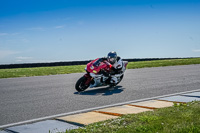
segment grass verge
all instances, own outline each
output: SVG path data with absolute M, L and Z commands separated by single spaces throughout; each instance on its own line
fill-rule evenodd
M 185 104 L 179 104 L 181 105 L 174 104 L 174 106 L 173 107 L 157 109 L 153 111 L 143 112 L 144 113 L 125 115 L 120 117 L 116 119 L 95 123 L 82 128 L 71 130 L 66 131 L 66 133 L 158 133 L 156 132 L 163 133 L 199 133 L 200 131 L 200 101 L 196 101 Z
M 8 78 L 21 77 L 40 76 L 48 75 L 65 74 L 74 73 L 85 72 L 84 68 L 85 68 L 86 65 L 78 65 L 76 66 L 66 66 L 48 67 L 43 67 L 29 68 L 25 68 L 7 69 L 0 69 L 0 78 Z M 164 60 L 151 61 L 133 62 L 129 62 L 128 66 L 127 67 L 128 69 L 132 69 L 148 67 L 155 67 L 166 66 L 183 65 L 196 64 L 200 64 L 200 58 L 189 58 L 187 59 L 182 59 Z
M 188 58 L 186 59 L 180 59 L 164 60 L 149 61 L 133 62 L 129 62 L 128 66 L 126 67 L 129 69 L 141 68 L 150 67 L 154 67 L 169 66 L 184 65 L 196 64 L 200 64 L 200 58 Z
M 85 65 L 79 65 L 75 66 L 65 66 L 49 67 L 43 67 L 27 68 L 23 68 L 7 69 L 0 69 L 0 78 L 7 78 L 22 77 L 39 76 L 50 75 L 63 74 L 76 73 L 81 72 L 85 72 L 84 67 L 85 69 Z

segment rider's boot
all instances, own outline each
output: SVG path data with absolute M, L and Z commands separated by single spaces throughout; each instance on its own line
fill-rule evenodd
M 90 88 L 92 88 L 96 86 L 97 85 L 95 81 L 92 85 L 92 83 L 90 84 Z

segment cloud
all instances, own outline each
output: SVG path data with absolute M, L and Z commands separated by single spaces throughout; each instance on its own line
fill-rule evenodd
M 31 59 L 33 58 L 31 57 L 25 57 L 19 56 L 21 57 L 16 57 L 16 59 L 24 60 Z
M 64 25 L 59 25 L 61 26 L 55 26 L 55 29 L 61 29 L 65 27 Z
M 16 54 L 19 54 L 21 52 L 9 50 L 0 50 L 0 59 L 2 59 L 8 56 Z
M 22 34 L 17 32 L 15 33 L 0 33 L 0 36 L 15 36 L 20 34 Z
M 17 32 L 15 33 L 10 34 L 14 36 L 16 35 L 20 35 L 22 33 Z
M 45 31 L 45 28 L 41 27 L 33 27 L 31 28 L 27 28 L 27 30 L 36 31 Z
M 25 38 L 24 38 L 20 40 L 22 41 L 21 42 L 25 43 L 29 43 L 31 41 Z
M 193 52 L 200 52 L 200 49 L 195 49 L 197 50 L 193 50 Z
M 84 21 L 78 21 L 78 23 L 77 21 L 78 25 L 84 25 Z
M 30 61 L 34 58 L 32 57 L 28 57 L 18 56 L 20 57 L 16 57 L 16 62 L 25 62 Z
M 8 33 L 0 33 L 0 36 L 4 36 L 8 35 Z

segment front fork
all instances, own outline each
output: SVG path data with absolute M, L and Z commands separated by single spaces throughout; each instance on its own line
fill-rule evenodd
M 86 79 L 85 85 L 90 85 L 90 83 L 93 79 L 93 77 L 91 77 L 89 73 L 87 73 L 83 76 L 86 77 L 87 81 Z

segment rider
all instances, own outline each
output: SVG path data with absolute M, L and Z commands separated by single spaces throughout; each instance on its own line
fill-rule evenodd
M 114 51 L 110 52 L 109 52 L 107 56 L 107 61 L 112 64 L 112 70 L 113 70 L 111 74 L 111 75 L 120 74 L 122 72 L 122 68 L 123 64 L 121 57 L 117 56 L 117 53 Z M 116 84 L 117 82 L 117 78 L 114 76 L 113 75 L 110 82 L 113 84 Z
M 117 78 L 114 76 L 111 75 L 119 74 L 121 73 L 122 67 L 123 64 L 121 63 L 123 63 L 121 58 L 118 55 L 117 57 L 117 53 L 114 51 L 112 51 L 108 53 L 107 57 L 99 58 L 96 62 L 95 60 L 94 67 L 95 65 L 98 66 L 101 62 L 105 62 L 106 61 L 110 63 L 112 67 L 111 71 L 112 70 L 110 73 L 106 73 L 105 71 L 100 71 L 98 74 L 102 73 L 104 76 L 109 77 L 110 77 L 110 83 L 114 85 L 117 83 Z M 96 86 L 94 85 L 96 84 L 89 86 L 91 87 Z

